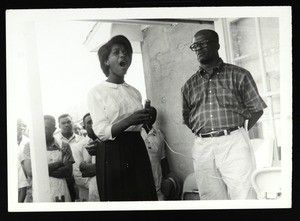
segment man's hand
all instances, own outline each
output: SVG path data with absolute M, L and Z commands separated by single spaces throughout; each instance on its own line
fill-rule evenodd
M 82 177 L 92 177 L 96 175 L 96 164 L 88 163 L 87 163 L 83 161 L 83 162 L 80 163 L 79 168 L 82 173 Z
M 253 113 L 251 113 L 251 118 L 249 119 L 248 126 L 248 130 L 250 130 L 256 123 L 263 114 L 263 110 Z
M 97 146 L 99 142 L 100 144 L 100 141 L 96 140 L 94 141 L 92 141 L 88 143 L 85 147 L 88 152 L 91 156 L 95 156 L 97 151 Z
M 64 166 L 64 163 L 60 161 L 58 162 L 56 162 L 48 164 L 49 172 L 50 173 L 55 170 L 59 168 Z

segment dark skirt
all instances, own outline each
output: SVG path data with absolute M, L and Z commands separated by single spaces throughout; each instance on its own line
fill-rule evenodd
M 102 142 L 97 149 L 96 162 L 96 174 L 98 190 L 100 198 L 100 201 L 152 201 L 157 200 L 157 196 L 150 162 L 144 142 L 139 132 L 124 132 L 113 140 Z

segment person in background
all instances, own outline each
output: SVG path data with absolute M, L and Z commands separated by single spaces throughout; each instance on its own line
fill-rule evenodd
M 84 137 L 77 135 L 74 131 L 74 123 L 71 116 L 68 114 L 63 114 L 58 117 L 59 128 L 61 129 L 61 132 L 56 135 L 56 138 L 69 144 L 73 153 L 74 146 Z M 75 182 L 74 175 L 72 174 L 71 176 L 66 178 L 71 197 L 72 202 L 79 199 L 79 191 L 76 183 Z
M 83 161 L 81 162 L 79 167 L 81 172 L 82 172 L 82 177 L 89 177 L 88 189 L 89 189 L 88 197 L 88 201 L 100 201 L 96 177 L 96 151 L 97 145 L 100 141 L 99 140 L 95 134 L 92 127 L 93 123 L 89 112 L 83 118 L 83 128 L 87 131 L 87 135 L 88 135 L 85 140 L 84 145 L 83 147 L 85 151 L 82 152 L 85 153 L 89 152 L 89 155 L 84 157 Z
M 76 144 L 75 144 L 72 152 L 75 162 L 73 169 L 74 178 L 79 190 L 79 197 L 80 201 L 91 201 L 90 192 L 90 187 L 91 179 L 96 180 L 96 167 L 95 163 L 96 162 L 92 163 L 94 157 L 89 154 L 86 147 L 94 141 L 90 137 L 96 136 L 91 128 L 92 126 L 92 121 L 89 113 L 83 117 L 83 122 L 85 130 L 88 132 L 88 136 L 85 137 Z M 99 201 L 99 196 L 93 196 L 93 200 Z M 95 195 L 95 191 L 92 193 Z M 97 191 L 96 195 L 98 195 Z
M 101 201 L 134 201 L 157 200 L 156 191 L 151 168 L 151 165 L 145 145 L 140 133 L 141 128 L 143 123 L 150 119 L 150 111 L 143 108 L 141 95 L 139 91 L 125 82 L 124 78 L 127 71 L 131 64 L 133 50 L 129 41 L 124 35 L 117 35 L 112 38 L 98 50 L 98 55 L 100 62 L 101 68 L 108 79 L 92 88 L 88 94 L 88 108 L 93 120 L 93 129 L 98 138 L 102 141 L 97 147 L 96 162 L 96 173 L 98 189 Z
M 155 108 L 151 107 L 151 113 L 152 119 L 147 122 L 143 124 L 141 131 L 141 135 L 145 143 L 148 153 L 152 167 L 152 171 L 154 178 L 158 200 L 164 200 L 164 197 L 161 191 L 161 185 L 163 180 L 166 179 L 170 171 L 168 161 L 166 157 L 165 143 L 164 138 L 164 134 L 159 130 L 153 127 L 156 120 L 157 112 Z
M 27 126 L 26 125 L 22 119 L 18 119 L 17 122 L 17 139 L 18 151 L 17 155 L 18 161 L 18 181 L 19 187 L 18 196 L 19 202 L 32 202 L 32 182 L 31 177 L 27 176 L 27 174 L 25 174 L 25 171 L 23 163 L 24 157 L 23 153 L 25 145 L 29 145 L 30 139 L 26 136 L 24 134 L 25 131 Z M 23 170 L 20 170 L 20 166 L 21 168 Z M 25 176 L 26 182 L 24 179 Z
M 48 115 L 44 115 L 45 133 L 46 137 L 47 159 L 49 174 L 50 190 L 51 202 L 71 202 L 69 191 L 67 185 L 66 178 L 72 176 L 72 165 L 74 162 L 71 149 L 68 143 L 56 139 L 53 135 L 56 129 L 55 124 L 55 117 Z M 26 172 L 28 176 L 32 177 L 31 163 L 30 149 L 28 144 L 24 148 L 24 167 Z
M 18 166 L 18 201 L 19 203 L 23 203 L 25 200 L 27 193 L 27 189 L 29 185 L 29 184 L 26 177 L 22 166 L 21 165 L 20 161 L 17 161 Z
M 197 32 L 194 36 L 192 45 L 190 47 L 195 54 L 200 65 L 199 70 L 187 80 L 181 90 L 182 94 L 182 110 L 183 122 L 196 136 L 192 153 L 194 160 L 194 168 L 201 201 L 202 200 L 251 199 L 255 198 L 255 193 L 251 184 L 251 176 L 255 168 L 255 160 L 253 152 L 249 143 L 249 138 L 245 129 L 250 130 L 261 116 L 266 105 L 258 92 L 257 87 L 249 71 L 235 65 L 224 63 L 219 56 L 218 51 L 220 47 L 218 34 L 214 31 L 205 29 Z M 243 128 L 244 123 L 247 119 L 248 123 L 248 128 Z
M 83 136 L 81 130 L 82 132 L 82 128 L 80 124 L 76 123 L 75 125 L 74 123 L 74 129 L 73 129 L 75 134 L 80 135 L 78 136 Z
M 85 137 L 87 136 L 87 131 L 83 128 L 81 132 L 82 132 L 82 136 Z
M 22 119 L 18 119 L 17 122 L 17 136 L 18 152 L 18 157 L 19 159 L 20 157 L 19 162 L 22 157 L 23 152 L 25 144 L 26 145 L 30 141 L 28 137 L 24 135 L 24 133 L 26 129 L 26 125 Z

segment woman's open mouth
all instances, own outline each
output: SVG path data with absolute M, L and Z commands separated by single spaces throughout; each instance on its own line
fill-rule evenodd
M 127 62 L 126 61 L 122 61 L 119 63 L 121 67 L 126 67 L 127 66 Z

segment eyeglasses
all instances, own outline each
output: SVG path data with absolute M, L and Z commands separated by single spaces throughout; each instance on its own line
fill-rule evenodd
M 190 47 L 191 50 L 194 51 L 202 49 L 208 47 L 208 44 L 213 42 L 215 41 L 204 40 L 206 41 L 197 42 L 193 43 Z

